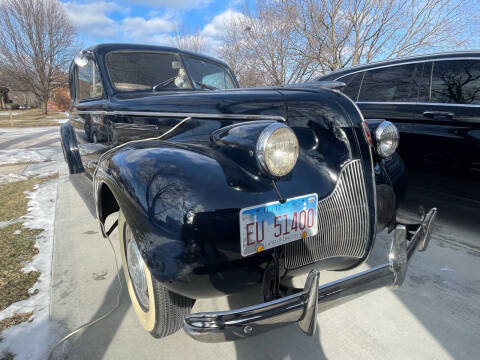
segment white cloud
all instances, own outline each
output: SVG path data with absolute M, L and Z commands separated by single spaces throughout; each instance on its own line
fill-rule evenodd
M 134 4 L 142 4 L 154 7 L 160 7 L 170 9 L 195 9 L 204 7 L 210 4 L 214 0 L 131 0 L 130 2 Z
M 128 17 L 130 9 L 113 2 L 100 1 L 93 3 L 86 3 L 68 2 L 64 3 L 65 8 L 73 23 L 79 33 L 103 39 L 113 38 L 120 41 L 130 41 L 152 43 L 168 43 L 168 34 L 175 29 L 175 23 L 165 16 L 159 17 L 157 12 L 151 12 L 148 18 L 138 17 Z M 119 20 L 112 18 L 111 14 L 118 14 L 126 16 Z
M 110 1 L 103 1 L 88 3 L 80 3 L 73 1 L 63 3 L 65 8 L 77 30 L 82 35 L 87 35 L 102 41 L 128 41 L 142 43 L 173 45 L 173 33 L 176 25 L 183 27 L 176 21 L 182 17 L 177 10 L 181 8 L 193 8 L 207 5 L 213 0 L 140 0 L 141 3 L 151 3 L 157 5 L 165 5 L 168 10 L 153 9 L 148 12 L 145 17 L 129 16 L 131 9 Z M 207 46 L 206 52 L 210 54 L 215 55 L 225 31 L 225 24 L 234 19 L 239 19 L 243 17 L 241 13 L 229 8 L 216 16 L 199 31 L 204 38 Z M 187 24 L 188 29 L 188 19 L 183 19 Z
M 216 54 L 216 50 L 220 45 L 222 36 L 225 34 L 225 27 L 230 21 L 240 19 L 244 17 L 244 15 L 232 9 L 228 9 L 223 12 L 215 16 L 210 23 L 206 24 L 202 30 L 200 34 L 204 37 L 207 44 L 207 53 L 214 55 Z
M 224 33 L 225 25 L 229 23 L 229 22 L 233 20 L 242 18 L 244 15 L 236 11 L 231 9 L 227 9 L 227 10 L 217 15 L 213 18 L 211 22 L 206 25 L 205 26 L 202 31 L 202 35 L 208 37 L 217 38 L 221 37 Z
M 93 36 L 104 37 L 113 36 L 119 32 L 119 25 L 114 20 L 107 16 L 107 14 L 116 13 L 128 13 L 129 9 L 121 6 L 113 2 L 107 2 L 101 1 L 99 2 L 83 4 L 74 2 L 67 2 L 63 4 L 74 25 L 79 32 Z
M 121 22 L 122 31 L 124 32 L 125 36 L 137 40 L 135 41 L 152 42 L 152 39 L 157 38 L 165 33 L 169 33 L 175 29 L 175 23 L 167 19 L 159 17 L 148 19 L 143 18 L 139 17 L 126 17 Z

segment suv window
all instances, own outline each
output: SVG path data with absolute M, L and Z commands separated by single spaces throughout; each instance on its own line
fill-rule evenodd
M 345 83 L 346 85 L 342 90 L 343 93 L 350 97 L 353 101 L 357 101 L 358 95 L 358 94 L 364 73 L 365 72 L 359 72 L 361 73 L 356 73 L 345 76 L 337 79 L 337 80 Z
M 418 88 L 415 80 L 418 76 L 419 70 L 423 70 L 423 62 L 416 64 L 412 64 L 398 65 L 370 70 L 366 72 L 362 84 L 359 96 L 359 101 L 392 102 L 390 101 L 404 102 L 417 101 L 418 93 Z
M 103 88 L 98 69 L 94 61 L 89 60 L 87 64 L 81 67 L 77 65 L 78 83 L 77 98 L 82 99 L 103 96 Z
M 433 69 L 432 80 L 431 102 L 444 103 L 473 104 L 480 104 L 480 61 L 476 60 L 451 60 L 447 61 L 435 61 Z

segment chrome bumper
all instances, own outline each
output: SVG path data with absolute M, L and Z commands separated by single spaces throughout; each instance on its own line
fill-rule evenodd
M 190 314 L 184 321 L 184 329 L 192 338 L 204 342 L 216 342 L 237 340 L 266 332 L 272 329 L 296 322 L 304 333 L 311 336 L 315 333 L 316 325 L 316 314 L 351 300 L 385 286 L 390 286 L 395 289 L 400 287 L 405 279 L 408 262 L 416 250 L 423 251 L 427 248 L 431 235 L 433 223 L 438 209 L 433 208 L 426 215 L 407 244 L 407 231 L 405 225 L 398 225 L 394 231 L 388 263 L 370 269 L 320 286 L 319 281 L 320 271 L 312 270 L 308 276 L 303 291 L 298 293 L 268 302 L 235 310 Z

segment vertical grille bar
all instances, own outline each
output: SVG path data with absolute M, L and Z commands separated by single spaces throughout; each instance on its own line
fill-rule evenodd
M 303 266 L 321 260 L 334 257 L 350 257 L 361 258 L 365 255 L 369 241 L 369 213 L 367 196 L 361 161 L 355 160 L 345 165 L 341 172 L 335 188 L 331 194 L 318 202 L 318 222 L 319 228 L 318 235 L 289 243 L 285 245 L 285 267 L 291 269 Z

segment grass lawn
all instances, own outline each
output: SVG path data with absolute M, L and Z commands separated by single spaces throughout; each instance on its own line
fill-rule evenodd
M 64 119 L 67 117 L 66 114 L 55 110 L 49 110 L 48 115 L 43 115 L 43 109 L 38 108 L 38 109 L 15 110 L 11 112 L 15 115 L 12 116 L 13 122 L 10 121 L 9 111 L 0 111 L 0 127 L 24 127 L 47 126 L 51 126 L 58 125 L 57 119 Z
M 0 228 L 0 311 L 6 308 L 13 303 L 27 298 L 32 295 L 28 291 L 36 282 L 40 274 L 38 271 L 25 272 L 22 270 L 25 264 L 31 262 L 33 257 L 39 252 L 35 245 L 36 238 L 43 230 L 33 230 L 23 227 L 22 222 L 17 222 Z M 27 213 L 28 198 L 26 196 L 25 191 L 33 191 L 36 184 L 42 183 L 57 177 L 57 174 L 53 176 L 44 178 L 33 178 L 23 181 L 5 184 L 0 186 L 0 203 L 3 205 L 0 208 L 0 221 L 5 221 L 18 218 Z M 9 327 L 28 320 L 32 314 L 28 313 L 21 313 L 0 321 L 0 334 L 5 329 Z
M 8 183 L 0 186 L 0 204 L 3 204 L 0 208 L 0 221 L 5 221 L 19 217 L 27 213 L 27 206 L 28 200 L 23 192 L 27 191 L 31 192 L 34 188 L 34 186 L 51 179 L 51 176 L 46 178 L 33 178 L 23 181 Z

